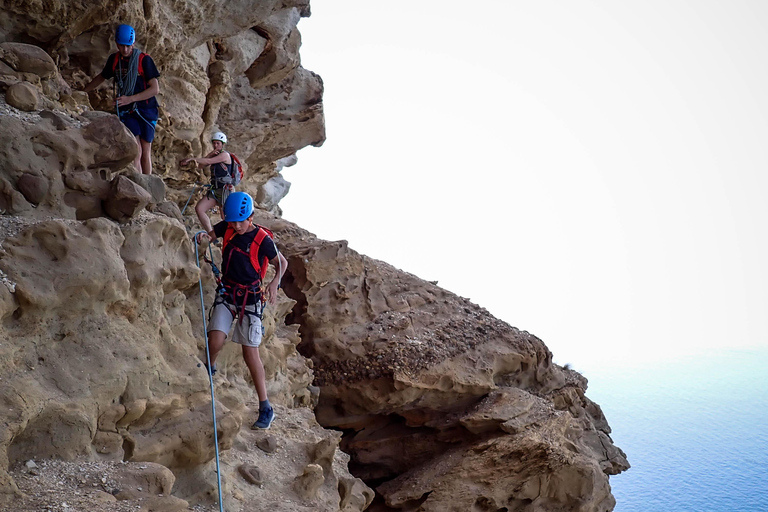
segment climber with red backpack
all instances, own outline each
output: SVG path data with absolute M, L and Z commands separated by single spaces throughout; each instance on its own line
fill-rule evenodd
M 197 165 L 210 165 L 210 183 L 207 194 L 196 204 L 195 209 L 197 216 L 206 232 L 211 232 L 212 226 L 207 211 L 216 206 L 223 207 L 228 197 L 239 183 L 243 176 L 242 166 L 238 158 L 233 154 L 224 150 L 224 145 L 228 142 L 225 134 L 221 132 L 215 132 L 211 139 L 213 150 L 203 158 L 192 157 L 181 160 L 179 164 L 184 165 L 194 161 Z
M 116 111 L 118 116 L 135 137 L 139 152 L 134 162 L 135 168 L 144 174 L 152 174 L 151 144 L 154 139 L 156 126 L 159 115 L 158 103 L 156 97 L 159 92 L 159 72 L 152 58 L 134 47 L 136 36 L 135 31 L 131 26 L 123 24 L 116 27 L 115 42 L 119 52 L 110 55 L 103 70 L 83 88 L 83 92 L 90 92 L 109 79 L 114 79 Z
M 243 356 L 252 378 L 259 398 L 259 416 L 252 429 L 268 429 L 275 416 L 267 396 L 265 372 L 259 353 L 259 349 L 264 331 L 262 324 L 262 316 L 265 302 L 275 304 L 281 279 L 287 268 L 287 260 L 277 249 L 270 231 L 253 223 L 254 204 L 251 196 L 243 192 L 233 192 L 224 203 L 224 221 L 218 223 L 206 233 L 201 232 L 196 235 L 196 243 L 208 240 L 222 239 L 222 256 L 221 275 L 216 298 L 209 314 L 208 335 L 208 346 L 211 375 L 215 370 L 215 359 L 224 344 L 231 327 L 235 324 L 232 341 L 241 344 Z M 275 276 L 264 288 L 263 283 L 270 262 L 275 268 Z

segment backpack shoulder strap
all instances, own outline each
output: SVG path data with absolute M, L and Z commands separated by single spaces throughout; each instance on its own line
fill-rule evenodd
M 138 63 L 138 75 L 143 79 L 144 77 L 143 62 L 144 57 L 148 54 L 141 52 L 139 56 Z
M 256 234 L 250 247 L 249 255 L 252 264 L 262 279 L 265 277 L 267 269 L 267 260 L 266 256 L 260 263 L 258 257 L 260 246 L 263 241 L 269 234 L 266 229 L 259 226 L 257 226 L 258 230 L 257 234 Z
M 236 233 L 233 227 L 228 226 L 225 232 L 222 243 L 222 254 L 226 247 L 228 243 L 229 243 Z

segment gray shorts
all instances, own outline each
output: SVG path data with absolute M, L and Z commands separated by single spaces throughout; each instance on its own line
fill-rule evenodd
M 259 347 L 261 343 L 264 330 L 261 320 L 256 314 L 256 306 L 252 305 L 248 305 L 245 309 L 248 314 L 245 314 L 241 322 L 239 318 L 235 321 L 235 319 L 230 308 L 235 311 L 234 307 L 225 303 L 217 303 L 212 307 L 209 317 L 208 332 L 215 330 L 229 334 L 234 320 L 234 331 L 232 337 L 232 341 L 250 347 Z

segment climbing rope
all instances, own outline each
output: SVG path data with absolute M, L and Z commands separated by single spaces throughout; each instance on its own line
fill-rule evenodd
M 201 307 L 205 340 L 207 365 L 212 403 L 213 428 L 215 449 L 219 507 L 220 512 L 224 512 L 222 494 L 221 477 L 219 453 L 217 429 L 216 422 L 215 399 L 212 370 L 208 341 L 206 319 L 206 312 L 204 303 L 202 279 L 202 271 L 199 280 L 199 286 Z M 195 245 L 195 254 L 198 267 L 202 270 L 200 263 L 198 239 L 198 235 L 206 231 L 199 231 L 194 235 Z
M 195 193 L 200 187 L 209 187 L 211 186 L 207 184 L 195 183 L 195 186 L 194 186 L 190 195 L 184 207 L 181 212 L 182 216 Z

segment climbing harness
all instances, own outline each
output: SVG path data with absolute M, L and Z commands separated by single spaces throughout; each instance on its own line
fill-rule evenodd
M 181 210 L 181 214 L 183 215 L 191 200 L 199 188 L 204 188 L 208 191 L 214 191 L 214 199 L 215 197 L 215 189 L 212 184 L 195 183 L 195 185 L 192 190 L 189 197 L 185 204 L 184 208 Z M 233 186 L 229 185 L 222 188 L 222 199 L 221 204 L 224 204 L 231 193 L 235 191 Z M 215 212 L 218 206 L 211 209 Z M 207 195 L 207 191 L 204 195 Z
M 202 273 L 199 279 L 200 300 L 202 312 L 204 336 L 205 336 L 206 356 L 207 364 L 206 368 L 208 373 L 212 404 L 213 428 L 215 449 L 219 507 L 220 512 L 224 512 L 223 505 L 221 479 L 221 471 L 219 455 L 218 438 L 216 422 L 215 399 L 211 361 L 208 340 L 202 280 Z M 195 254 L 198 267 L 201 268 L 199 254 L 198 235 L 205 232 L 201 230 L 194 235 L 195 245 Z M 211 251 L 211 263 L 212 261 L 212 249 Z

